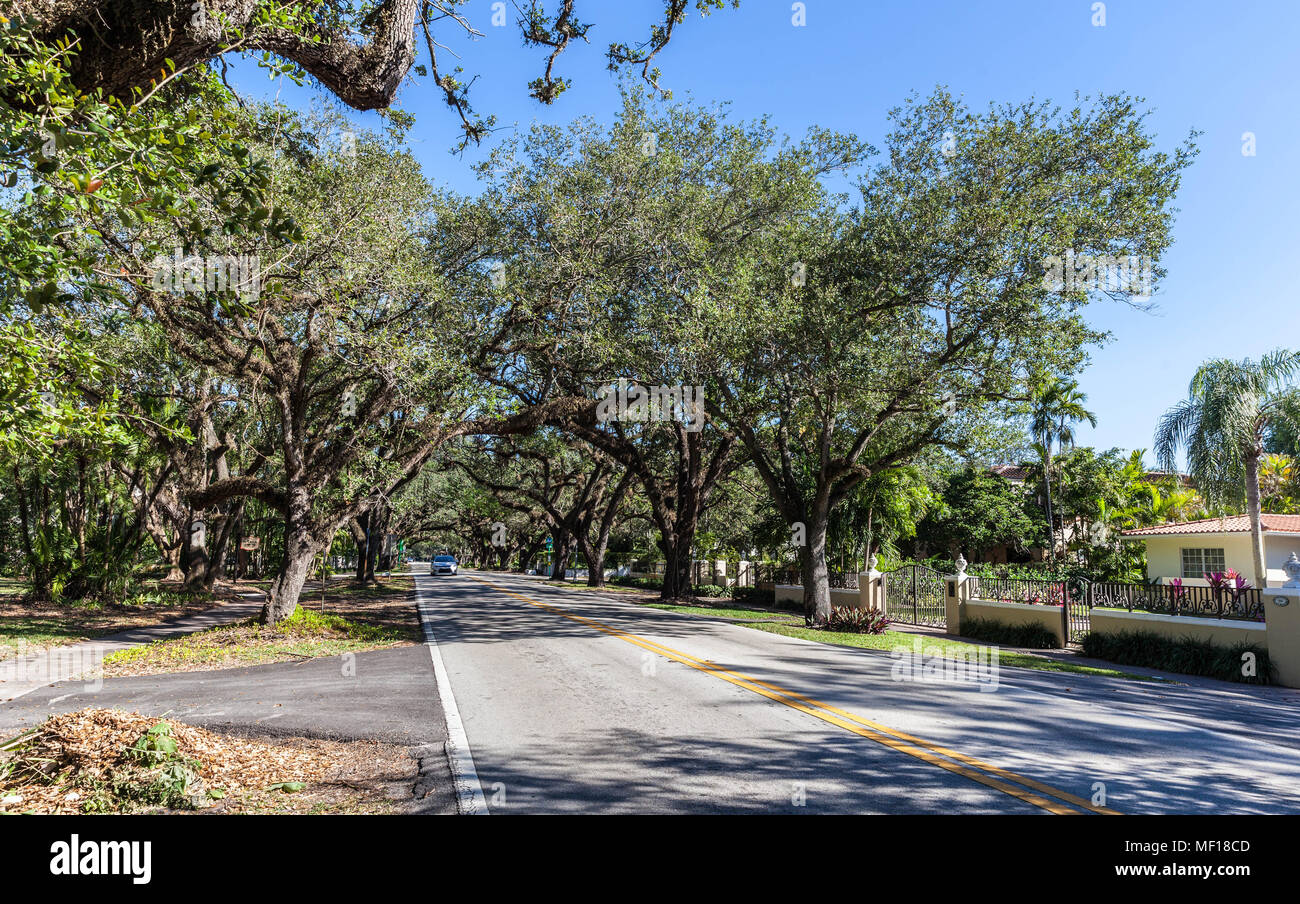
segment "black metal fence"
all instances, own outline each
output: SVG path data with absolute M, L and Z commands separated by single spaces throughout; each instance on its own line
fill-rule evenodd
M 842 589 L 855 590 L 859 589 L 858 574 L 856 571 L 850 572 L 840 572 L 831 570 L 829 573 L 829 585 L 831 589 Z
M 728 561 L 728 576 L 734 576 L 733 582 L 735 587 L 755 587 L 758 577 L 758 565 L 747 561 L 742 564 L 739 560 Z
M 1175 616 L 1264 621 L 1263 596 L 1259 588 L 1239 588 L 1224 586 L 1187 586 L 1117 582 L 1095 582 L 1080 578 L 1067 581 L 1045 581 L 973 577 L 972 596 L 976 599 L 1046 605 L 1062 606 L 1065 630 L 1069 642 L 1079 642 L 1090 631 L 1091 610 L 1100 607 Z
M 760 565 L 756 567 L 757 583 L 769 585 L 802 585 L 802 580 L 800 569 L 788 566 L 765 565 Z
M 1063 605 L 1067 598 L 1066 581 L 1044 581 L 1024 579 L 1009 579 L 972 576 L 974 585 L 971 594 L 974 598 L 993 601 L 1046 605 Z
M 1089 608 L 1102 607 L 1169 615 L 1260 621 L 1264 620 L 1263 597 L 1259 588 L 1239 588 L 1223 586 L 1182 586 L 1163 584 L 1138 584 L 1107 582 L 1083 582 Z
M 764 584 L 794 586 L 802 586 L 803 582 L 802 572 L 799 568 L 790 566 L 760 565 L 755 568 L 756 582 Z M 827 569 L 830 589 L 855 590 L 859 588 L 857 572 L 841 572 Z

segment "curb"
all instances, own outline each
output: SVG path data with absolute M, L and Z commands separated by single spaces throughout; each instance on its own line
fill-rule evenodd
M 457 810 L 460 815 L 489 815 L 468 740 L 451 687 L 449 678 L 427 616 L 425 594 L 417 574 L 415 584 L 420 621 L 433 666 L 448 733 L 445 749 L 455 788 Z

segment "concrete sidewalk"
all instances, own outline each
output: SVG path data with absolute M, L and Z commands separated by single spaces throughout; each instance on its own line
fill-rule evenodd
M 154 625 L 136 628 L 69 645 L 49 648 L 35 654 L 14 657 L 0 662 L 0 704 L 14 700 L 42 687 L 84 676 L 86 686 L 97 685 L 101 662 L 109 654 L 171 636 L 192 633 L 254 616 L 260 611 L 264 595 L 262 591 L 240 592 L 241 600 L 222 602 L 202 612 L 162 621 Z

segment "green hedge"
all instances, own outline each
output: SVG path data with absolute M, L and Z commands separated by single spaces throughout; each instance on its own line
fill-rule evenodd
M 714 598 L 725 597 L 727 594 L 727 588 L 713 584 L 703 584 L 692 587 L 692 592 L 696 597 Z
M 761 590 L 755 587 L 744 587 L 734 586 L 730 588 L 732 599 L 758 605 L 775 606 L 775 591 L 771 589 Z
M 990 619 L 975 618 L 962 622 L 961 635 L 965 637 L 1003 645 L 1037 649 L 1054 649 L 1060 646 L 1057 636 L 1046 627 L 1036 624 L 1012 625 Z
M 1175 639 L 1152 632 L 1136 632 L 1090 633 L 1083 638 L 1082 647 L 1085 655 L 1121 664 L 1142 666 L 1184 674 L 1250 684 L 1271 684 L 1275 679 L 1275 668 L 1270 661 L 1267 649 L 1257 644 L 1241 642 L 1226 647 L 1207 640 L 1186 637 Z M 1247 652 L 1255 655 L 1255 676 L 1242 675 L 1243 657 Z
M 620 577 L 611 577 L 609 582 L 623 586 L 657 590 L 662 588 L 662 578 L 635 578 L 627 576 Z

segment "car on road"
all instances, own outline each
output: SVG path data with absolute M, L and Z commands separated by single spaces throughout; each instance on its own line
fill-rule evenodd
M 454 556 L 448 555 L 440 555 L 433 558 L 430 565 L 430 575 L 447 574 L 456 575 L 458 564 Z

